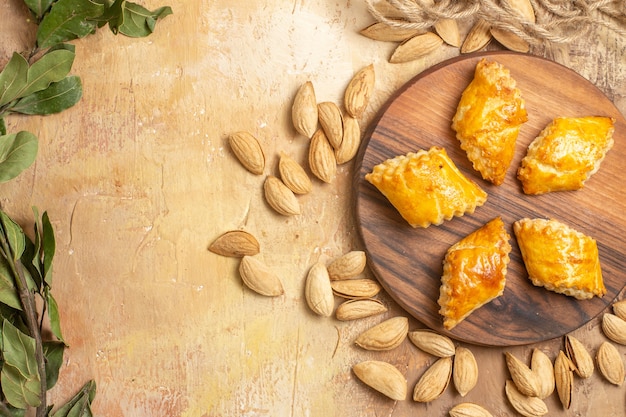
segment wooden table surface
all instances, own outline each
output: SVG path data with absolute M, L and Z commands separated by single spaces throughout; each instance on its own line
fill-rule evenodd
M 387 62 L 394 45 L 365 38 L 357 32 L 373 21 L 363 1 L 312 2 L 272 0 L 252 2 L 181 0 L 139 2 L 150 9 L 169 4 L 175 13 L 158 23 L 154 35 L 140 40 L 115 36 L 106 29 L 75 43 L 77 56 L 72 73 L 83 78 L 84 97 L 75 107 L 55 116 L 6 118 L 8 131 L 29 130 L 40 138 L 37 162 L 16 179 L 0 186 L 0 203 L 5 211 L 26 226 L 31 223 L 31 205 L 49 212 L 57 237 L 53 292 L 59 302 L 65 338 L 70 345 L 58 384 L 50 394 L 56 404 L 70 397 L 86 381 L 93 378 L 99 387 L 93 409 L 96 416 L 407 416 L 414 415 L 445 416 L 452 406 L 463 401 L 478 402 L 497 416 L 516 415 L 504 396 L 504 382 L 508 377 L 503 352 L 510 351 L 528 363 L 533 348 L 543 349 L 553 360 L 563 345 L 562 339 L 511 348 L 490 348 L 457 343 L 473 350 L 479 366 L 479 384 L 463 399 L 452 387 L 432 403 L 393 402 L 357 381 L 350 368 L 361 360 L 383 360 L 396 365 L 407 378 L 409 391 L 434 358 L 406 341 L 390 352 L 368 352 L 353 345 L 358 333 L 385 319 L 405 314 L 386 293 L 378 296 L 389 309 L 383 315 L 351 322 L 314 316 L 307 307 L 302 290 L 309 266 L 361 248 L 352 207 L 352 164 L 341 165 L 331 185 L 315 180 L 313 192 L 300 198 L 302 214 L 291 218 L 278 215 L 269 208 L 262 197 L 263 178 L 245 171 L 230 151 L 226 138 L 234 131 L 248 130 L 260 139 L 267 156 L 266 174 L 275 173 L 281 150 L 304 162 L 309 140 L 295 133 L 289 112 L 296 89 L 306 81 L 313 81 L 318 100 L 341 103 L 344 89 L 356 70 L 374 63 L 377 85 L 362 123 L 366 127 L 389 97 L 407 81 L 428 67 L 459 54 L 456 48 L 444 47 L 425 58 L 404 65 Z M 599 28 L 588 37 L 569 44 L 534 47 L 530 53 L 556 60 L 591 80 L 626 114 L 626 38 Z M 259 257 L 284 279 L 285 295 L 276 298 L 260 297 L 243 286 L 237 272 L 237 260 L 210 253 L 206 247 L 223 232 L 241 228 L 256 235 L 262 247 Z M 551 416 L 626 416 L 626 385 L 617 388 L 604 380 L 597 370 L 589 380 L 575 379 L 571 409 L 564 411 L 555 393 L 546 400 Z M 33 45 L 25 12 L 19 0 L 0 3 L 0 68 L 15 51 L 26 51 Z M 597 318 L 572 333 L 592 352 L 605 340 Z M 411 317 L 410 329 L 425 327 Z M 500 48 L 494 41 L 487 49 Z M 618 347 L 623 359 L 626 347 Z

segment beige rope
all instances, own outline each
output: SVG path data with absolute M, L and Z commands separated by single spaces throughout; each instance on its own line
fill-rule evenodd
M 376 20 L 394 26 L 408 29 L 427 30 L 439 19 L 453 19 L 480 18 L 489 22 L 492 26 L 510 31 L 529 42 L 534 43 L 545 41 L 557 43 L 568 43 L 589 33 L 590 29 L 598 26 L 607 27 L 622 36 L 626 36 L 626 0 L 530 0 L 536 15 L 536 23 L 525 20 L 521 14 L 510 6 L 509 2 L 501 0 L 463 0 L 459 1 L 447 0 L 434 1 L 430 0 L 366 0 L 370 12 Z

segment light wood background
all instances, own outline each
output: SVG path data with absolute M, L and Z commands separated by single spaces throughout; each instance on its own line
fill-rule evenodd
M 225 142 L 229 133 L 246 129 L 260 138 L 267 156 L 266 174 L 275 173 L 278 153 L 284 151 L 305 162 L 308 141 L 295 133 L 290 122 L 290 106 L 297 87 L 307 80 L 314 82 L 318 100 L 340 103 L 346 85 L 355 72 L 372 62 L 376 68 L 376 89 L 362 123 L 365 127 L 395 90 L 423 70 L 460 52 L 448 46 L 423 59 L 403 65 L 387 63 L 395 44 L 372 41 L 357 33 L 373 21 L 362 0 L 315 2 L 271 0 L 259 1 L 148 0 L 139 2 L 150 9 L 169 4 L 175 13 L 158 24 L 154 35 L 141 40 L 115 36 L 106 29 L 75 43 L 77 56 L 73 71 L 83 79 L 84 97 L 78 105 L 62 114 L 44 117 L 8 117 L 8 131 L 29 130 L 40 138 L 40 150 L 35 164 L 15 180 L 0 185 L 0 205 L 25 226 L 32 224 L 31 205 L 49 213 L 57 238 L 53 291 L 60 305 L 64 333 L 69 345 L 59 383 L 50 394 L 52 403 L 68 399 L 86 381 L 93 378 L 99 387 L 93 407 L 95 415 L 112 417 L 219 416 L 445 416 L 453 405 L 466 400 L 480 403 L 497 416 L 515 415 L 504 395 L 504 382 L 507 377 L 502 348 L 469 347 L 477 357 L 480 373 L 478 386 L 463 399 L 451 386 L 442 397 L 429 404 L 390 401 L 359 382 L 350 371 L 353 364 L 373 358 L 393 363 L 406 375 L 410 390 L 434 358 L 416 349 L 408 340 L 391 352 L 365 352 L 352 344 L 357 334 L 386 318 L 405 314 L 385 293 L 379 296 L 390 310 L 384 315 L 349 323 L 311 315 L 303 298 L 303 282 L 309 267 L 318 260 L 328 260 L 360 246 L 352 209 L 351 164 L 341 166 L 332 185 L 314 181 L 314 192 L 300 198 L 304 213 L 291 219 L 273 213 L 262 198 L 262 178 L 243 170 Z M 568 45 L 536 47 L 531 52 L 565 64 L 593 82 L 626 114 L 626 39 L 600 28 L 590 36 Z M 221 232 L 241 228 L 256 235 L 262 246 L 260 257 L 283 278 L 286 295 L 273 299 L 257 295 L 243 287 L 236 270 L 238 261 L 208 252 L 207 247 Z M 609 385 L 597 372 L 588 380 L 576 379 L 571 409 L 564 412 L 555 394 L 547 400 L 551 416 L 626 416 L 626 388 Z M 0 67 L 16 52 L 32 47 L 32 29 L 20 0 L 0 2 Z M 604 340 L 597 318 L 572 333 L 593 353 Z M 534 347 L 545 350 L 553 359 L 563 346 L 561 339 L 508 349 L 527 362 Z M 410 319 L 411 329 L 423 327 L 416 319 Z

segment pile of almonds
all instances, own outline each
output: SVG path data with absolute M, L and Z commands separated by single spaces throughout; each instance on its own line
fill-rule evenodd
M 604 313 L 601 328 L 608 339 L 597 348 L 595 360 L 582 343 L 571 335 L 564 336 L 564 348 L 559 351 L 553 363 L 547 353 L 535 348 L 529 366 L 509 352 L 505 352 L 505 361 L 511 377 L 505 383 L 504 392 L 512 407 L 521 415 L 533 417 L 546 415 L 548 410 L 545 399 L 556 391 L 564 410 L 571 406 L 575 378 L 589 378 L 597 367 L 601 375 L 611 384 L 622 385 L 625 377 L 624 362 L 615 344 L 626 345 L 626 300 L 613 303 L 613 313 Z M 357 153 L 361 139 L 359 120 L 368 104 L 374 85 L 374 70 L 371 64 L 357 72 L 347 86 L 344 96 L 344 112 L 333 102 L 317 102 L 312 82 L 306 81 L 297 91 L 292 108 L 293 126 L 299 134 L 309 138 L 308 167 L 313 176 L 325 183 L 332 182 L 338 165 L 350 161 Z M 354 344 L 367 351 L 388 351 L 397 347 L 407 338 L 419 349 L 435 358 L 413 386 L 413 401 L 424 403 L 432 402 L 441 396 L 451 383 L 462 398 L 475 387 L 478 381 L 478 363 L 469 348 L 458 346 L 448 337 L 428 329 L 409 330 L 409 319 L 405 317 L 392 317 L 368 329 L 356 337 Z M 376 297 L 382 289 L 376 280 L 362 277 L 367 264 L 365 251 L 352 250 L 326 263 L 319 261 L 312 265 L 306 275 L 303 294 L 311 312 L 323 317 L 335 316 L 338 321 L 350 321 L 385 313 L 389 309 Z M 282 280 L 265 264 L 256 257 L 262 248 L 255 236 L 245 230 L 232 230 L 221 234 L 207 248 L 218 255 L 240 259 L 239 273 L 244 285 L 257 294 L 273 297 L 284 294 Z M 304 166 L 285 153 L 281 153 L 278 166 L 279 176 L 266 175 L 263 186 L 265 198 L 269 206 L 279 214 L 289 216 L 301 214 L 297 195 L 308 194 L 314 185 Z M 353 374 L 366 385 L 396 401 L 406 400 L 408 389 L 406 377 L 392 364 L 378 360 L 367 360 L 352 366 Z M 229 143 L 234 155 L 250 173 L 261 176 L 265 173 L 265 154 L 259 141 L 250 133 L 241 130 L 230 135 Z M 471 402 L 462 402 L 449 409 L 450 417 L 491 417 L 491 413 L 482 406 Z M 437 28 L 447 39 L 454 31 L 454 22 L 440 22 Z M 378 30 L 380 38 L 398 30 L 382 29 L 378 24 L 368 30 L 369 35 Z M 427 36 L 433 39 L 430 33 L 410 37 Z
M 513 51 L 527 53 L 530 48 L 528 42 L 512 32 L 498 27 L 493 27 L 483 19 L 477 19 L 467 34 L 462 38 L 458 20 L 442 18 L 436 21 L 430 30 L 425 31 L 418 29 L 406 29 L 406 25 L 402 25 L 402 15 L 389 3 L 382 1 L 377 6 L 379 12 L 398 24 L 389 24 L 383 21 L 377 22 L 366 27 L 360 31 L 361 35 L 377 41 L 396 42 L 398 44 L 389 58 L 389 63 L 403 63 L 412 61 L 430 54 L 445 45 L 457 48 L 464 54 L 478 51 L 484 48 L 495 38 L 505 48 Z M 509 7 L 517 13 L 522 21 L 535 24 L 535 13 L 530 0 L 505 0 Z M 432 5 L 432 1 L 425 1 L 425 6 Z

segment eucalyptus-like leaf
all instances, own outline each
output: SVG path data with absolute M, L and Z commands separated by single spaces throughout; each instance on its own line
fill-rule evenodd
M 49 289 L 47 286 L 44 291 L 48 308 L 48 314 L 50 325 L 51 330 L 55 336 L 62 342 L 64 342 L 61 330 L 61 324 L 59 311 L 57 303 Z
M 0 257 L 0 303 L 17 310 L 22 310 L 21 302 L 18 293 L 15 283 L 15 279 L 11 269 L 9 266 L 9 262 L 5 257 Z M 10 317 L 3 317 L 4 319 L 8 319 Z
M 19 93 L 19 97 L 25 97 L 35 92 L 46 89 L 52 83 L 63 80 L 69 73 L 73 64 L 75 56 L 75 52 L 69 48 L 59 48 L 50 51 L 44 55 L 38 60 L 32 64 L 28 70 L 27 84 L 25 88 Z
M 38 149 L 38 140 L 32 133 L 25 131 L 21 131 L 16 134 L 12 134 L 0 136 L 0 183 L 5 182 L 16 177 L 33 163 L 36 157 Z
M 43 251 L 43 263 L 44 281 L 49 285 L 51 285 L 51 281 L 52 264 L 56 248 L 54 231 L 47 212 L 44 212 L 42 216 L 42 232 L 43 237 L 42 241 L 43 243 L 42 247 Z
M 47 88 L 20 99 L 12 106 L 10 110 L 15 113 L 34 115 L 44 115 L 58 113 L 67 109 L 75 105 L 82 98 L 82 85 L 80 77 L 76 76 L 69 76 L 60 81 L 53 83 Z
M 44 356 L 46 360 L 45 366 L 46 370 L 46 386 L 48 390 L 54 387 L 58 379 L 59 371 L 63 363 L 63 356 L 66 345 L 61 342 L 52 341 L 50 342 L 43 342 L 43 348 Z
M 84 37 L 94 32 L 96 28 L 96 22 L 92 21 L 104 12 L 104 5 L 100 3 L 88 0 L 58 0 L 54 4 L 49 13 L 44 16 L 38 28 L 37 35 L 37 44 L 39 48 L 43 49 L 51 47 L 57 44 Z
M 47 12 L 54 0 L 23 0 L 27 6 L 35 16 L 39 19 Z
M 0 382 L 3 393 L 10 405 L 18 408 L 37 407 L 41 402 L 39 395 L 41 388 L 41 383 L 38 371 L 35 355 L 35 339 L 22 332 L 16 327 L 6 320 L 4 320 L 2 328 L 2 355 L 4 360 L 0 374 Z
M 98 23 L 98 28 L 102 27 L 108 23 L 111 30 L 114 34 L 118 34 L 118 29 L 123 23 L 124 16 L 123 12 L 123 8 L 125 7 L 126 0 L 115 0 L 109 5 L 105 4 L 105 10 L 102 15 L 95 19 Z
M 123 2 L 126 4 L 123 8 L 123 22 L 118 28 L 120 34 L 135 38 L 148 36 L 154 32 L 157 20 L 161 19 L 173 13 L 171 7 L 162 7 L 155 10 L 151 11 L 135 3 L 129 2 Z
M 14 52 L 11 58 L 0 74 L 0 107 L 10 102 L 19 97 L 20 92 L 27 86 L 29 65 L 27 61 L 23 56 L 16 52 Z
M 5 253 L 6 260 L 15 263 L 21 257 L 25 249 L 26 242 L 26 238 L 22 228 L 7 215 L 7 214 L 0 210 L 0 232 L 1 234 L 0 239 L 7 243 L 9 247 L 10 253 Z
M 77 394 L 64 405 L 55 412 L 50 415 L 50 417 L 92 417 L 91 404 L 96 394 L 96 383 L 92 380 L 85 384 Z

